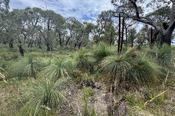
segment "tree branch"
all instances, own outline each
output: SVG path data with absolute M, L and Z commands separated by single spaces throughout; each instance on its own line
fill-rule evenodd
M 151 26 L 156 30 L 160 30 L 160 27 L 159 27 L 155 24 L 154 23 L 151 19 L 144 17 L 139 17 L 139 18 L 136 16 L 131 16 L 123 12 L 120 13 L 122 14 L 121 17 L 123 17 L 128 18 L 142 23 L 147 24 Z M 117 17 L 119 16 L 114 16 Z
M 169 27 L 166 31 L 170 33 L 174 33 L 173 32 L 175 28 L 175 19 L 174 22 L 171 23 Z
M 138 18 L 140 18 L 140 16 L 137 4 L 136 5 L 136 0 L 129 0 L 134 7 L 137 19 Z

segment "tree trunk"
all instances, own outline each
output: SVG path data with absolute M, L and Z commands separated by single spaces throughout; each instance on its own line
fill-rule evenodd
M 119 28 L 118 35 L 119 33 L 118 40 L 118 54 L 120 54 L 120 49 L 121 37 L 121 16 L 119 12 Z
M 128 33 L 127 35 L 128 31 L 128 30 L 126 26 L 125 25 L 125 30 L 126 42 L 126 47 L 128 47 Z
M 74 45 L 74 50 L 76 48 L 77 44 L 76 42 Z
M 19 46 L 18 46 L 20 54 L 22 55 L 20 56 L 24 56 L 24 49 L 22 45 L 22 43 L 19 39 Z
M 149 44 L 150 42 L 150 48 L 152 48 L 153 44 L 153 29 L 151 27 L 151 34 Z
M 79 50 L 81 48 L 82 42 L 83 41 L 81 41 L 78 46 Z
M 122 25 L 122 31 L 121 44 L 120 53 L 122 51 L 123 47 L 124 34 L 124 30 L 125 22 L 125 18 L 123 16 Z
M 46 44 L 47 48 L 47 51 L 51 51 L 51 48 L 49 43 Z
M 12 48 L 13 48 L 13 39 L 11 39 L 9 43 L 9 47 Z
M 68 46 L 69 42 L 71 37 L 69 37 L 66 42 L 66 46 Z
M 163 45 L 165 43 L 169 45 L 170 47 L 171 45 L 171 41 L 173 32 L 175 28 L 175 0 L 172 0 L 172 6 L 170 18 L 170 23 L 169 24 L 165 23 L 163 23 L 163 29 L 161 30 L 159 30 L 159 32 L 161 36 L 161 40 L 160 44 Z
M 167 45 L 171 46 L 171 42 L 172 34 L 170 33 L 164 33 L 166 34 L 162 34 L 161 37 L 161 46 L 164 44 L 169 44 Z
M 132 39 L 131 42 L 131 47 L 135 46 L 134 45 L 134 41 L 133 40 L 135 39 Z
M 64 46 L 62 44 L 62 40 L 60 32 L 59 34 L 59 39 L 60 47 Z
M 40 37 L 38 41 L 37 44 L 38 42 L 38 46 L 41 50 L 42 48 L 41 43 L 42 45 L 41 40 L 41 39 Z

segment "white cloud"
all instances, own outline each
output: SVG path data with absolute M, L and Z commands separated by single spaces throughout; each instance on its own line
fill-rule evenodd
M 23 4 L 25 6 L 35 7 L 39 7 L 43 9 L 49 9 L 53 10 L 58 13 L 65 17 L 74 17 L 81 21 L 85 20 L 93 22 L 95 21 L 99 13 L 100 15 L 101 11 L 106 10 L 113 9 L 113 7 L 111 3 L 111 0 L 10 0 L 14 2 L 19 2 Z M 12 4 L 11 5 L 14 9 L 16 6 Z

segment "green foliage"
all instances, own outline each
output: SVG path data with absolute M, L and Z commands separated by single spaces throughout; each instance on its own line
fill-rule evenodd
M 51 80 L 45 79 L 38 82 L 34 83 L 33 84 L 29 90 L 28 92 L 27 90 L 26 97 L 27 101 L 25 105 L 21 109 L 21 110 L 18 115 L 21 116 L 40 116 L 44 115 L 47 116 L 47 113 L 53 111 L 51 112 L 58 110 L 56 109 L 60 109 L 62 104 L 66 99 L 62 93 L 62 92 L 59 91 L 58 88 L 61 84 L 67 82 L 67 79 L 65 78 L 61 78 L 55 82 Z
M 171 51 L 171 47 L 166 44 L 164 44 L 158 51 L 158 59 L 161 64 L 171 64 L 172 62 L 171 63 L 172 56 Z
M 28 55 L 30 56 L 27 56 L 21 59 L 17 62 L 13 64 L 12 65 L 9 70 L 10 70 L 10 76 L 17 76 L 22 77 L 20 76 L 29 77 L 36 77 L 37 74 L 41 69 L 44 65 L 40 60 L 39 62 L 39 59 L 32 57 L 34 56 Z
M 131 106 L 136 106 L 137 105 L 143 107 L 144 103 L 144 102 L 139 99 L 139 96 L 133 96 L 132 94 L 128 93 L 125 97 L 127 101 L 128 101 Z
M 151 83 L 155 83 L 158 79 L 159 78 L 159 74 L 161 74 L 160 69 L 160 68 L 157 64 L 145 57 L 140 56 L 138 52 L 137 52 L 135 48 L 131 48 L 133 49 L 130 49 L 125 53 L 120 56 L 110 56 L 105 58 L 102 62 L 100 71 L 101 71 L 106 74 L 107 74 L 111 77 L 110 80 L 111 83 L 115 83 L 117 82 L 118 84 L 123 82 L 127 82 L 139 85 L 150 85 Z M 149 75 L 149 76 L 146 75 L 150 74 Z
M 50 65 L 46 66 L 43 70 L 42 72 L 41 70 L 40 76 L 42 76 L 48 78 L 57 79 L 63 77 L 70 77 L 70 76 L 73 72 L 74 67 L 73 63 L 70 59 L 66 58 L 56 58 L 52 60 L 51 61 Z
M 150 85 L 156 82 L 158 82 L 162 73 L 161 70 L 162 68 L 157 64 L 153 61 L 151 61 L 152 59 L 151 60 L 145 57 L 144 57 L 140 59 L 139 59 L 135 65 L 134 65 L 130 71 L 129 76 L 128 74 L 129 78 L 131 77 L 131 79 L 128 80 L 135 83 L 135 84 L 139 84 L 139 82 L 141 86 L 142 84 L 146 85 Z M 149 77 L 148 75 L 149 73 Z
M 100 60 L 103 59 L 103 58 L 113 54 L 113 51 L 112 50 L 109 46 L 102 42 L 100 42 L 94 49 L 94 56 L 98 59 L 96 60 Z
M 88 88 L 84 87 L 83 89 L 84 97 L 85 104 L 84 105 L 84 116 L 96 116 L 95 109 L 93 108 L 91 113 L 91 110 L 90 112 L 88 107 L 89 97 L 94 95 L 94 90 L 92 88 Z
M 95 65 L 96 59 L 91 55 L 93 54 L 87 53 L 89 52 L 85 50 L 81 50 L 77 52 L 76 51 L 76 55 L 75 53 L 76 57 L 75 55 L 76 59 L 75 57 L 77 64 L 76 63 L 77 67 L 78 68 L 82 71 L 87 71 L 92 72 L 94 68 L 94 63 Z
M 14 52 L 13 54 L 13 52 L 9 53 L 10 52 L 6 53 L 4 52 L 3 54 L 2 52 L 0 56 L 5 60 L 8 61 L 12 60 L 16 60 L 19 56 L 18 54 Z
M 84 87 L 83 89 L 84 97 L 85 95 L 84 99 L 85 99 L 89 97 L 94 95 L 95 93 L 94 89 L 93 89 L 90 87 Z
M 4 70 L 1 66 L 0 68 L 0 72 L 6 72 L 5 69 Z

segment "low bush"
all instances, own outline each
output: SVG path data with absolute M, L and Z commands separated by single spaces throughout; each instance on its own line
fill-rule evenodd
M 125 53 L 120 56 L 111 56 L 107 57 L 102 61 L 100 71 L 106 74 L 110 77 L 110 83 L 115 85 L 115 87 L 124 82 L 129 82 L 130 84 L 141 85 L 152 85 L 152 84 L 157 82 L 160 74 L 161 74 L 161 67 L 154 62 L 155 61 L 150 61 L 148 58 L 144 57 L 143 57 L 137 52 L 135 48 L 131 48 Z

